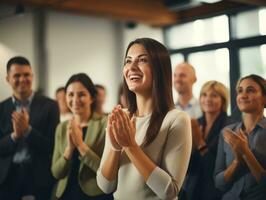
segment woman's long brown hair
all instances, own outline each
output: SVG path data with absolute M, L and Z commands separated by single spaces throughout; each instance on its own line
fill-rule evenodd
M 125 57 L 126 57 L 131 46 L 135 44 L 139 44 L 143 46 L 146 50 L 149 57 L 152 74 L 153 79 L 152 88 L 152 93 L 153 109 L 150 120 L 146 135 L 142 144 L 142 146 L 148 146 L 157 136 L 162 124 L 164 118 L 168 111 L 174 108 L 173 98 L 172 93 L 172 74 L 170 57 L 168 52 L 164 45 L 153 39 L 149 38 L 140 38 L 133 41 L 129 44 L 127 48 Z M 136 94 L 129 90 L 129 89 L 124 78 L 124 83 L 123 85 L 125 94 L 126 94 L 129 112 L 132 116 L 137 110 Z

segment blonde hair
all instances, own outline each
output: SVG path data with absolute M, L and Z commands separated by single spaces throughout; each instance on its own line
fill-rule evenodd
M 200 93 L 200 99 L 203 94 L 204 93 L 212 89 L 219 94 L 222 99 L 222 111 L 227 112 L 227 110 L 229 102 L 229 92 L 226 86 L 220 82 L 212 80 L 211 81 L 207 81 L 202 87 Z

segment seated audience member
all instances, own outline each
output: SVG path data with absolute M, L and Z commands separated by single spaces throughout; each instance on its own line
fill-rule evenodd
M 114 198 L 118 200 L 151 200 L 168 199 L 175 200 L 183 182 L 186 173 L 191 151 L 191 129 L 190 118 L 185 112 L 175 109 L 172 96 L 171 65 L 170 58 L 167 49 L 160 43 L 155 40 L 148 38 L 139 38 L 129 44 L 126 53 L 123 72 L 124 76 L 124 85 L 129 102 L 127 112 L 122 109 L 120 105 L 115 107 L 108 118 L 106 143 L 103 156 L 100 167 L 97 173 L 97 182 L 100 188 L 106 193 L 114 192 Z
M 238 108 L 242 113 L 242 121 L 225 127 L 222 134 L 220 135 L 218 149 L 215 168 L 215 183 L 217 188 L 224 192 L 222 199 L 225 200 L 266 200 L 266 176 L 265 172 L 266 166 L 266 119 L 263 114 L 263 111 L 266 106 L 266 81 L 261 77 L 257 75 L 250 75 L 240 79 L 236 87 L 237 93 L 236 99 Z
M 214 169 L 217 150 L 218 142 L 219 135 L 222 129 L 226 125 L 228 117 L 226 113 L 228 105 L 229 97 L 229 93 L 227 88 L 221 83 L 217 81 L 208 81 L 201 88 L 199 101 L 203 114 L 204 115 L 197 120 L 192 118 L 193 152 L 190 161 L 189 167 L 183 188 L 183 189 L 179 196 L 181 200 L 187 199 L 188 200 L 219 200 L 222 194 L 215 188 L 213 179 L 213 175 Z
M 96 107 L 95 112 L 99 114 L 100 115 L 107 115 L 104 111 L 104 104 L 106 100 L 106 90 L 104 86 L 99 84 L 95 84 L 96 90 L 97 90 L 96 103 Z
M 192 90 L 193 86 L 197 79 L 194 67 L 188 63 L 184 62 L 179 64 L 175 67 L 174 74 L 174 79 L 173 83 L 175 89 L 178 94 L 178 98 L 175 105 L 177 109 L 184 111 L 189 114 L 190 118 L 199 118 L 202 114 L 198 100 L 193 96 L 193 92 Z
M 73 118 L 70 120 L 62 122 L 57 126 L 55 140 L 55 144 L 51 169 L 54 176 L 58 181 L 57 186 L 54 191 L 56 199 L 65 200 L 72 200 L 76 199 L 85 200 L 93 200 L 110 199 L 110 196 L 105 195 L 98 187 L 96 181 L 96 172 L 99 166 L 104 146 L 105 131 L 106 125 L 106 117 L 98 115 L 95 111 L 95 100 L 97 92 L 90 78 L 85 73 L 79 73 L 70 77 L 66 84 L 66 95 L 67 105 L 73 114 Z
M 41 95 L 36 94 L 32 89 L 33 77 L 32 69 L 29 62 L 25 57 L 18 56 L 10 59 L 7 64 L 7 75 L 6 79 L 12 90 L 12 96 L 0 103 L 0 200 L 17 200 L 26 199 L 45 200 L 49 199 L 54 182 L 50 169 L 54 140 L 54 134 L 56 127 L 59 122 L 59 111 L 57 103 L 53 100 Z
M 62 122 L 68 120 L 72 118 L 72 114 L 70 110 L 67 105 L 66 100 L 65 88 L 63 87 L 59 87 L 56 91 L 56 100 L 58 103 L 59 108 L 60 112 L 60 121 Z

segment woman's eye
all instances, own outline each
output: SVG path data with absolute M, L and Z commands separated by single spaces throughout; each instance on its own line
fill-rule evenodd
M 131 60 L 127 59 L 126 59 L 124 63 L 125 64 L 127 64 L 131 62 Z
M 255 89 L 253 88 L 247 88 L 246 91 L 248 93 L 254 93 L 255 91 Z
M 139 61 L 145 63 L 147 62 L 147 59 L 145 58 L 140 58 Z
M 243 91 L 242 88 L 238 88 L 240 89 L 237 89 L 237 94 L 243 93 L 241 92 Z

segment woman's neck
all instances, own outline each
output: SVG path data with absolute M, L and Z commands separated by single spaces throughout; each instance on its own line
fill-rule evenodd
M 137 108 L 137 116 L 144 116 L 149 114 L 152 113 L 153 109 L 153 105 L 152 98 L 149 94 L 149 96 L 137 95 L 136 94 Z
M 89 108 L 88 112 L 84 113 L 81 115 L 74 115 L 74 118 L 77 123 L 82 127 L 87 126 L 88 122 L 91 117 L 91 113 L 92 114 L 90 109 Z
M 210 113 L 205 113 L 206 124 L 209 126 L 212 126 L 217 117 L 219 116 L 220 112 L 214 112 Z
M 206 138 L 209 133 L 209 132 L 218 116 L 219 116 L 220 112 L 216 112 L 214 113 L 205 113 L 206 125 L 204 128 L 203 133 L 204 131 L 204 137 Z
M 253 112 L 255 113 L 244 113 L 243 120 L 243 121 L 245 128 L 246 133 L 251 133 L 251 132 L 255 127 L 258 122 L 263 118 L 263 111 L 262 111 L 258 113 Z

